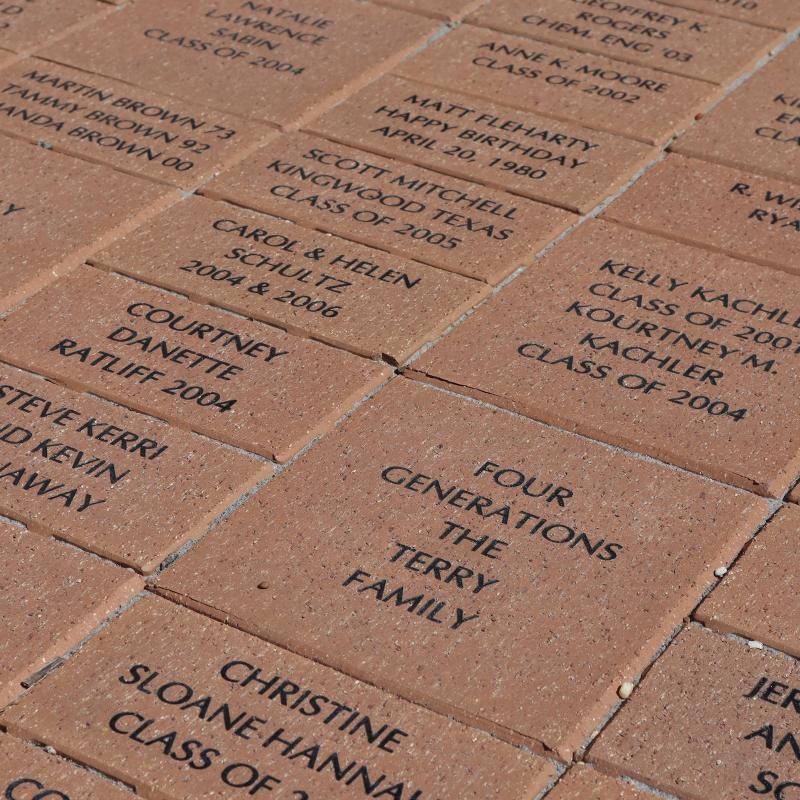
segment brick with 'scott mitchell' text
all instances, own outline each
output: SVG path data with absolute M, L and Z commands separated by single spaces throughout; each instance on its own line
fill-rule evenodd
M 320 136 L 302 133 L 277 137 L 203 188 L 203 194 L 276 215 L 399 255 L 491 283 L 498 283 L 517 268 L 529 262 L 533 255 L 578 220 L 567 211 L 449 176 L 328 141 Z

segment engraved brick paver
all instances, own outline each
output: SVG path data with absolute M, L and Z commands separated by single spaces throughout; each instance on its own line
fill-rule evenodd
M 739 258 L 800 274 L 800 185 L 750 172 L 744 169 L 719 165 L 671 154 L 646 174 L 603 213 L 605 218 L 681 241 L 695 244 Z
M 645 453 L 762 494 L 781 496 L 795 480 L 800 466 L 800 439 L 788 421 L 800 412 L 795 387 L 800 345 L 800 307 L 793 304 L 800 291 L 799 278 L 616 225 L 590 221 L 563 241 L 509 287 L 411 365 L 415 374 L 545 421 Z
M 448 88 L 524 110 L 539 112 L 650 143 L 663 143 L 690 122 L 695 114 L 717 96 L 719 89 L 707 83 L 551 44 L 464 24 L 395 68 L 396 73 L 406 78 Z
M 110 79 L 32 58 L 20 60 L 0 73 L 0 130 L 37 142 L 45 141 L 56 150 L 111 166 L 123 171 L 187 188 L 193 187 L 255 147 L 272 128 L 138 88 Z
M 49 753 L 44 748 L 23 742 L 9 735 L 1 734 L 0 739 L 0 792 L 4 792 L 6 798 L 24 800 L 38 796 L 42 800 L 69 800 L 76 797 L 82 800 L 135 800 L 135 796 L 121 785 L 115 784 L 95 773 Z
M 63 388 L 10 367 L 0 366 L 0 513 L 25 522 L 32 529 L 59 536 L 102 555 L 148 572 L 193 536 L 203 535 L 209 522 L 261 478 L 271 474 L 269 465 L 107 402 Z
M 159 585 L 171 597 L 232 621 L 235 625 L 513 741 L 551 749 L 567 760 L 616 703 L 619 684 L 638 673 L 713 578 L 713 568 L 739 549 L 766 512 L 765 500 L 639 460 L 562 432 L 399 378 L 243 507 L 160 578 Z
M 717 630 L 739 633 L 794 655 L 800 658 L 800 595 L 797 582 L 796 555 L 800 537 L 800 512 L 793 506 L 785 506 L 760 534 L 716 590 L 705 600 L 696 613 L 698 619 Z
M 0 521 L 0 668 L 0 706 L 5 705 L 23 691 L 21 684 L 56 658 L 64 654 L 100 623 L 105 616 L 127 601 L 142 588 L 142 581 L 133 572 L 116 567 L 94 556 Z
M 620 771 L 687 800 L 734 800 L 757 796 L 789 800 L 799 781 L 797 723 L 800 712 L 800 670 L 796 661 L 784 655 L 750 648 L 745 644 L 693 626 L 683 633 L 651 670 L 633 696 L 589 751 L 588 758 L 606 769 Z
M 387 75 L 310 123 L 305 127 L 335 140 L 387 156 L 401 158 L 435 170 L 585 213 L 631 178 L 633 174 L 656 156 L 655 148 L 606 133 L 471 97 L 453 90 L 439 88 Z
M 290 6 L 230 0 L 211 5 L 202 0 L 165 3 L 161 0 L 137 0 L 122 11 L 41 51 L 50 60 L 120 79 L 249 118 L 283 124 L 294 122 L 311 113 L 319 103 L 328 103 L 366 81 L 421 44 L 440 27 L 436 20 L 354 0 L 302 0 Z
M 589 3 L 572 0 L 491 0 L 468 17 L 472 23 L 530 37 L 693 78 L 724 84 L 753 67 L 762 56 L 783 38 L 780 32 L 741 23 L 720 17 L 694 12 L 687 9 L 664 8 L 663 4 L 654 0 L 639 0 L 635 3 L 601 0 Z
M 736 19 L 756 25 L 761 25 L 787 31 L 792 29 L 800 24 L 800 8 L 795 0 L 659 0 L 666 4 Z
M 334 800 L 382 796 L 402 800 L 499 800 L 534 797 L 556 772 L 547 762 L 390 695 L 166 601 L 151 597 L 138 603 L 39 688 L 1 717 L 10 730 L 44 741 L 67 754 L 132 784 L 142 796 L 176 800 L 225 800 L 258 795 L 289 799 L 324 798 Z
M 51 153 L 27 143 L 2 137 L 0 150 L 3 160 L 3 176 L 0 191 L 0 309 L 6 309 L 74 265 L 114 236 L 134 226 L 163 205 L 178 199 L 177 191 L 56 153 Z
M 577 220 L 575 216 L 563 210 L 398 161 L 371 154 L 309 134 L 295 134 L 278 137 L 204 187 L 204 194 L 291 219 L 318 229 L 494 284 L 522 265 L 530 262 L 533 255 Z
M 287 459 L 316 435 L 325 431 L 337 418 L 384 378 L 389 369 L 357 356 L 191 302 L 141 284 L 83 266 L 64 279 L 43 290 L 1 322 L 0 358 L 32 371 L 40 371 L 68 385 L 93 392 L 187 428 L 281 461 Z
M 387 355 L 401 362 L 481 299 L 489 290 L 485 284 L 272 217 L 230 205 L 196 197 L 180 203 L 93 257 L 93 263 L 191 296 L 371 357 Z
M 0 0 L 0 796 L 5 800 L 507 800 L 800 800 L 800 639 L 796 557 L 800 520 L 797 360 L 800 356 L 800 121 L 800 0 L 182 0 Z
M 749 79 L 707 116 L 683 135 L 672 145 L 672 149 L 683 154 L 742 168 L 784 180 L 800 182 L 800 95 L 796 91 L 796 77 L 800 63 L 800 44 L 794 44 L 781 53 L 777 58 Z

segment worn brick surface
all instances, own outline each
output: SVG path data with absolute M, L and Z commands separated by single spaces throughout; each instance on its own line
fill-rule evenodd
M 112 566 L 97 557 L 0 521 L 0 611 L 0 706 L 5 705 L 23 691 L 22 683 L 79 642 L 111 612 L 127 601 L 142 588 L 142 581 L 131 571 Z
M 653 795 L 637 789 L 631 785 L 607 776 L 592 768 L 582 765 L 576 765 L 570 769 L 567 775 L 559 781 L 554 790 L 547 796 L 549 800 L 653 800 Z
M 484 0 L 374 0 L 380 4 L 411 12 L 449 20 L 453 20 L 459 18 L 479 5 Z
M 70 0 L 64 3 L 57 0 L 10 0 L 0 3 L 0 46 L 15 52 L 27 51 L 32 48 L 42 46 L 66 34 L 72 29 L 97 23 L 101 15 L 108 12 L 108 6 L 96 0 Z
M 142 221 L 159 208 L 179 198 L 176 191 L 67 156 L 46 151 L 24 142 L 2 137 L 0 141 L 0 156 L 3 160 L 3 178 L 0 193 L 0 308 L 5 310 L 80 262 L 90 253 L 115 236 Z

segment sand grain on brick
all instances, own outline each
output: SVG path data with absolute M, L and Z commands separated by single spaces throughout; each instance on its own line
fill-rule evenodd
M 164 600 L 151 597 L 140 602 L 59 671 L 42 690 L 36 689 L 1 718 L 12 731 L 35 737 L 134 786 L 143 796 L 177 800 L 233 800 L 254 792 L 287 800 L 308 797 L 348 800 L 360 796 L 448 800 L 503 800 L 533 796 L 544 788 L 556 770 L 545 761 L 333 671 Z
M 272 327 L 242 319 L 90 267 L 81 267 L 35 296 L 0 323 L 3 334 L 0 358 L 21 367 L 46 374 L 72 387 L 90 391 L 178 425 L 277 460 L 285 460 L 329 426 L 387 375 L 389 370 L 378 363 L 295 336 Z
M 178 193 L 173 190 L 63 155 L 46 151 L 24 142 L 3 137 L 0 147 L 3 158 L 3 185 L 0 191 L 0 307 L 5 310 L 81 261 L 106 241 L 142 221 L 161 206 L 178 198 Z
M 800 512 L 793 506 L 785 506 L 758 535 L 746 552 L 696 612 L 696 617 L 708 626 L 720 631 L 737 633 L 800 657 L 800 595 L 797 584 L 796 554 L 800 537 Z
M 680 9 L 664 8 L 662 3 L 651 0 L 639 0 L 634 4 L 616 2 L 589 4 L 551 0 L 492 0 L 468 17 L 471 23 L 599 54 L 675 74 L 725 85 L 753 67 L 766 52 L 781 41 L 783 35 L 776 31 L 744 24 L 724 18 Z
M 577 218 L 568 212 L 484 186 L 369 153 L 308 134 L 279 136 L 210 183 L 202 193 L 263 211 L 428 264 L 492 283 L 499 282 L 572 224 Z
M 677 155 L 670 155 L 648 172 L 603 213 L 605 218 L 630 226 L 725 253 L 734 257 L 800 274 L 800 185 L 756 174 L 740 168 L 723 166 Z
M 800 778 L 800 771 L 794 751 L 800 705 L 800 668 L 795 660 L 781 654 L 750 648 L 744 643 L 692 626 L 683 632 L 651 669 L 631 699 L 608 725 L 586 757 L 604 768 L 641 779 L 648 784 L 688 800 L 739 800 L 750 795 L 789 799 Z
M 92 263 L 202 300 L 371 357 L 387 355 L 402 362 L 490 291 L 485 284 L 282 220 L 223 203 L 195 197 L 182 202 L 93 257 Z
M 792 304 L 800 289 L 797 277 L 615 225 L 590 221 L 557 245 L 547 255 L 410 366 L 414 374 L 539 419 L 658 458 L 761 494 L 781 497 L 800 470 L 800 439 L 786 422 L 800 411 L 794 387 L 800 348 L 800 307 Z
M 22 683 L 79 642 L 110 613 L 134 596 L 143 586 L 141 579 L 130 571 L 116 567 L 93 556 L 4 522 L 0 522 L 0 611 L 0 706 L 4 706 L 23 691 Z
M 567 760 L 616 702 L 619 683 L 636 675 L 713 577 L 713 566 L 723 553 L 735 554 L 765 513 L 766 501 L 628 457 L 556 430 L 399 378 L 249 502 L 161 577 L 159 585 L 170 597 L 227 618 L 244 629 L 514 742 L 550 747 Z
M 268 465 L 211 442 L 101 400 L 63 388 L 10 367 L 0 365 L 0 513 L 25 522 L 30 528 L 69 540 L 82 547 L 142 571 L 149 571 L 193 536 L 202 535 L 211 520 L 272 469 Z
M 270 128 L 167 96 L 135 88 L 128 84 L 33 58 L 18 61 L 0 73 L 0 130 L 36 142 L 45 141 L 54 149 L 127 172 L 185 188 L 192 188 L 257 145 L 270 132 Z
M 394 72 L 408 79 L 451 89 L 527 111 L 538 112 L 649 143 L 661 144 L 692 121 L 694 115 L 716 97 L 719 90 L 709 84 L 656 70 L 521 37 L 464 24 L 396 67 Z
M 587 212 L 622 185 L 656 155 L 655 148 L 606 133 L 482 100 L 452 90 L 436 88 L 394 76 L 385 76 L 305 126 L 334 140 L 391 157 L 401 158 L 438 171 L 576 211 Z
M 436 20 L 354 0 L 301 0 L 290 7 L 225 0 L 211 7 L 203 0 L 164 3 L 160 0 L 139 0 L 88 29 L 78 32 L 41 53 L 48 59 L 119 79 L 252 119 L 288 125 L 310 114 L 320 103 L 329 103 L 380 73 L 426 40 L 441 25 Z
M 800 122 L 799 101 L 796 91 L 796 77 L 800 63 L 800 44 L 796 43 L 782 52 L 778 57 L 747 80 L 708 115 L 690 129 L 673 144 L 671 149 L 682 154 L 741 168 L 780 179 L 800 182 Z

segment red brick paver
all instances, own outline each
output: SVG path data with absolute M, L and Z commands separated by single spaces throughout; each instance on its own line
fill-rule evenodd
M 800 348 L 800 180 L 797 0 L 299 0 L 287 5 L 256 0 L 0 0 L 0 603 L 0 794 L 7 800 L 367 800 L 745 800 L 791 800 L 800 787 L 797 550 L 800 465 L 796 363 Z

